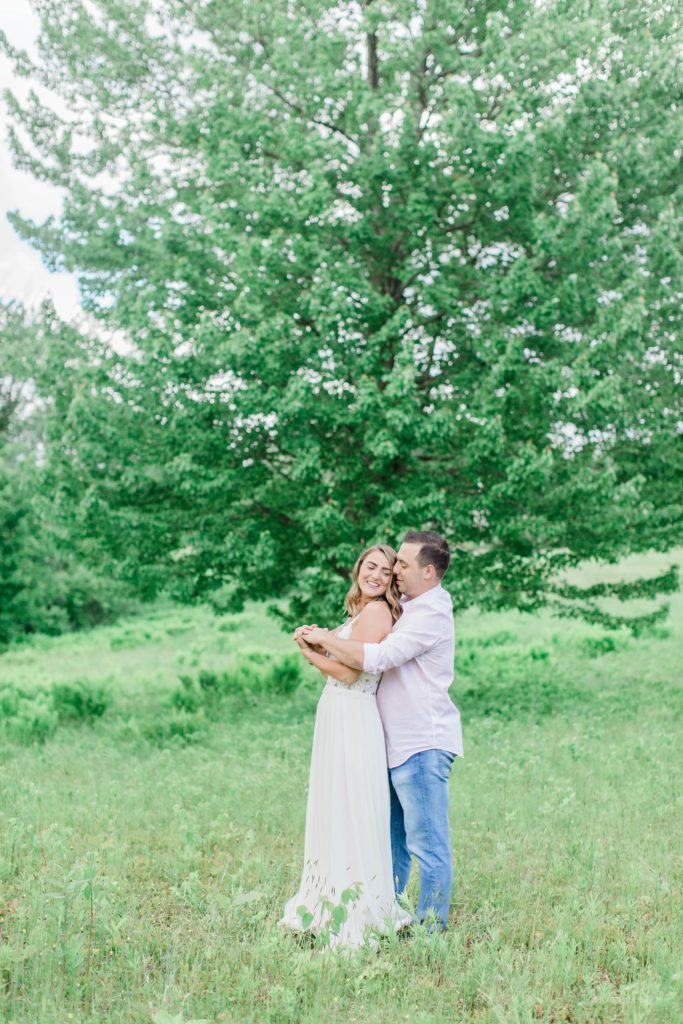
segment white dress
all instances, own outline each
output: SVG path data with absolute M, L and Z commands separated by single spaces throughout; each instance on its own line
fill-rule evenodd
M 337 933 L 330 929 L 329 946 L 360 947 L 366 940 L 375 945 L 377 939 L 366 931 L 385 933 L 406 926 L 412 919 L 397 903 L 394 893 L 390 836 L 390 804 L 384 735 L 375 696 L 381 674 L 362 673 L 352 686 L 328 676 L 317 707 L 312 750 L 306 816 L 304 866 L 299 891 L 287 903 L 279 924 L 294 931 L 318 933 L 336 920 Z M 337 634 L 341 638 L 349 637 L 354 620 L 347 621 Z M 341 897 L 345 890 L 354 888 L 358 898 Z M 346 920 L 338 921 L 345 913 L 333 910 L 340 905 L 346 906 Z

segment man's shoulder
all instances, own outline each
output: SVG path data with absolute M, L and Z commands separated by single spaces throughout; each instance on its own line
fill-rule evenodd
M 439 618 L 444 617 L 453 618 L 453 607 L 451 595 L 440 586 L 428 591 L 419 597 L 406 602 L 402 603 L 403 611 L 410 615 L 418 613 L 423 616 Z

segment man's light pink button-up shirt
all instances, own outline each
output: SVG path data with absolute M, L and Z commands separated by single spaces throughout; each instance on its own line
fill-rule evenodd
M 388 637 L 380 643 L 364 645 L 364 671 L 383 673 L 377 693 L 377 702 L 384 729 L 389 768 L 397 767 L 414 754 L 429 749 L 442 749 L 463 757 L 463 747 L 459 712 L 447 693 L 453 680 L 453 671 L 455 639 L 451 597 L 440 585 L 415 598 L 402 600 L 403 613 Z

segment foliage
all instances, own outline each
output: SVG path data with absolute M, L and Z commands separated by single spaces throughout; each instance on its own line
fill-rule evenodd
M 37 325 L 30 325 L 21 306 L 14 302 L 0 303 L 0 446 L 19 439 L 35 444 L 37 437 L 34 427 L 41 421 L 38 412 L 35 408 L 31 417 L 25 415 L 27 404 L 36 397 L 33 380 L 45 362 L 40 339 L 42 333 Z
M 188 714 L 202 713 L 208 720 L 216 721 L 226 716 L 226 699 L 230 710 L 255 705 L 272 695 L 291 696 L 302 683 L 302 669 L 301 658 L 294 654 L 275 659 L 257 654 L 239 657 L 230 669 L 222 672 L 206 669 L 199 670 L 196 680 L 186 673 L 180 676 L 180 685 L 171 696 L 172 707 Z
M 51 691 L 52 702 L 60 720 L 70 722 L 84 721 L 89 722 L 102 716 L 110 705 L 112 700 L 110 693 L 103 686 L 94 686 L 83 680 L 78 680 L 71 683 L 54 684 Z
M 589 556 L 608 563 L 631 551 L 668 550 L 681 536 L 679 399 L 676 391 L 681 334 L 681 19 L 675 4 L 603 1 L 475 4 L 446 0 L 418 5 L 392 0 L 362 4 L 161 0 L 156 4 L 63 0 L 58 19 L 49 0 L 39 0 L 40 56 L 36 62 L 4 45 L 18 69 L 58 95 L 68 118 L 39 99 L 11 100 L 10 140 L 18 166 L 65 189 L 63 214 L 38 226 L 15 213 L 14 228 L 39 248 L 49 266 L 77 272 L 85 307 L 119 336 L 115 348 L 46 317 L 53 481 L 69 531 L 90 540 L 92 561 L 115 567 L 145 596 L 169 586 L 186 600 L 219 590 L 222 610 L 238 609 L 245 596 L 292 597 L 287 617 L 336 615 L 358 547 L 375 539 L 396 541 L 406 528 L 437 526 L 457 548 L 449 584 L 458 605 L 533 609 L 547 602 L 618 625 L 592 598 L 556 592 L 557 574 Z
M 87 565 L 70 546 L 68 537 L 50 521 L 50 505 L 40 493 L 42 475 L 39 468 L 25 464 L 19 467 L 12 465 L 0 448 L 0 649 L 11 641 L 35 633 L 57 634 L 67 631 L 86 628 L 112 620 L 133 606 L 127 586 Z
M 195 742 L 201 739 L 204 734 L 203 724 L 200 716 L 183 709 L 180 709 L 165 717 L 159 717 L 145 726 L 142 731 L 144 738 L 157 746 L 163 747 L 173 743 L 182 745 Z
M 343 890 L 340 894 L 340 900 L 336 902 L 326 897 L 322 897 L 319 903 L 314 908 L 315 914 L 304 904 L 296 908 L 302 931 L 308 931 L 317 915 L 318 919 L 315 933 L 311 933 L 316 945 L 319 949 L 332 948 L 333 937 L 338 936 L 344 923 L 348 917 L 348 905 L 352 904 L 362 896 L 362 885 L 358 883 Z
M 180 675 L 179 684 L 166 699 L 154 698 L 142 705 L 138 702 L 132 715 L 120 700 L 114 701 L 111 683 L 80 679 L 29 688 L 0 680 L 0 736 L 23 743 L 42 743 L 54 735 L 60 725 L 92 725 L 109 711 L 108 719 L 120 736 L 139 736 L 157 746 L 195 743 L 205 739 L 210 724 L 238 718 L 248 709 L 293 697 L 302 682 L 302 659 L 296 655 L 277 657 L 258 652 L 237 657 L 229 670 L 200 669 L 196 678 L 186 673 Z
M 269 690 L 281 695 L 288 695 L 293 693 L 301 683 L 302 677 L 302 669 L 300 657 L 295 654 L 285 657 L 274 663 L 268 675 L 266 684 Z
M 0 379 L 0 649 L 12 640 L 38 632 L 53 634 L 92 626 L 112 619 L 132 605 L 127 587 L 86 564 L 83 539 L 66 529 L 56 504 L 44 448 L 44 417 L 50 403 L 48 380 L 42 375 L 48 343 L 44 331 L 16 305 L 0 305 L 0 355 L 3 375 Z M 40 392 L 37 381 L 42 380 L 44 390 Z
M 0 685 L 0 733 L 10 739 L 24 743 L 42 743 L 53 735 L 61 723 L 90 724 L 105 713 L 112 703 L 112 696 L 104 686 L 90 683 L 84 679 L 69 683 L 56 684 L 50 687 L 34 687 L 29 691 L 11 684 Z
M 2 734 L 9 739 L 22 743 L 42 743 L 54 734 L 58 726 L 59 716 L 48 693 L 39 690 L 34 693 L 28 694 L 22 691 L 14 691 L 9 687 L 4 687 L 0 693 L 0 706 L 2 710 L 0 717 L 0 729 Z
M 17 616 L 17 608 L 22 599 L 24 586 L 21 575 L 20 553 L 27 543 L 26 519 L 28 512 L 26 505 L 18 499 L 15 483 L 15 475 L 2 464 L 0 450 L 0 646 L 4 645 L 14 630 Z

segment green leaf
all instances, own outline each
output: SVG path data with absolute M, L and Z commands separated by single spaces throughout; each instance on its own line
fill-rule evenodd
M 301 905 L 296 909 L 300 919 L 303 930 L 308 929 L 313 922 L 315 916 L 309 911 L 308 911 L 305 905 Z

